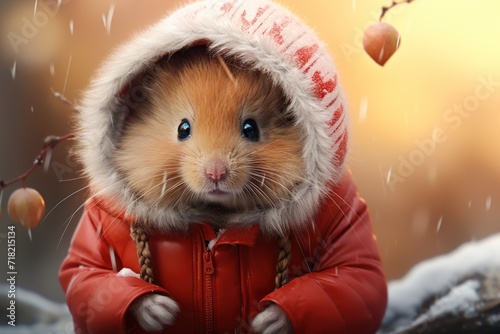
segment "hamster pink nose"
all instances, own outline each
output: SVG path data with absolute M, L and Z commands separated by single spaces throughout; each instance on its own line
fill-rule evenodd
M 227 173 L 227 170 L 225 165 L 222 161 L 218 160 L 213 160 L 207 164 L 207 166 L 205 170 L 206 175 L 210 180 L 214 181 L 218 181 L 222 180 L 226 177 Z

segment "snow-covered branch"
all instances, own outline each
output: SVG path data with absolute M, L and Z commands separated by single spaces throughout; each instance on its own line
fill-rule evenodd
M 466 243 L 451 253 L 427 260 L 417 265 L 404 277 L 397 281 L 389 282 L 389 305 L 379 334 L 426 333 L 500 333 L 500 255 L 500 234 L 496 234 L 481 241 Z

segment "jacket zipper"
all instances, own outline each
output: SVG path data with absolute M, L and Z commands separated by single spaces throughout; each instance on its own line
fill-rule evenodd
M 205 284 L 205 313 L 206 311 L 205 320 L 205 333 L 213 333 L 214 327 L 214 320 L 213 297 L 213 277 L 214 269 L 212 259 L 212 255 L 211 251 L 206 251 L 204 254 L 204 262 Z

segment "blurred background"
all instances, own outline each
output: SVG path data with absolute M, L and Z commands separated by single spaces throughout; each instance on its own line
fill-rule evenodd
M 419 0 L 396 7 L 383 18 L 399 30 L 402 40 L 400 48 L 383 68 L 374 63 L 362 49 L 362 33 L 367 26 L 377 20 L 382 6 L 391 1 L 343 0 L 280 0 L 284 4 L 315 29 L 335 59 L 349 104 L 353 132 L 349 163 L 362 195 L 370 206 L 388 280 L 399 278 L 414 264 L 424 259 L 450 251 L 459 245 L 500 231 L 500 38 L 500 2 L 496 0 Z M 46 134 L 62 135 L 71 131 L 73 112 L 70 107 L 53 96 L 51 89 L 63 93 L 70 101 L 77 101 L 98 66 L 115 47 L 165 15 L 185 1 L 158 1 L 62 0 L 58 9 L 56 0 L 0 0 L 0 179 L 9 180 L 24 172 L 38 153 Z M 65 301 L 57 277 L 58 268 L 65 255 L 81 213 L 80 208 L 87 195 L 79 166 L 71 155 L 72 143 L 58 145 L 47 174 L 38 169 L 28 180 L 28 186 L 38 189 L 46 200 L 47 218 L 33 231 L 32 242 L 24 228 L 17 226 L 17 285 L 37 292 L 55 301 Z M 11 223 L 6 212 L 7 199 L 16 186 L 5 189 L 0 227 L 1 268 L 6 268 L 6 226 Z

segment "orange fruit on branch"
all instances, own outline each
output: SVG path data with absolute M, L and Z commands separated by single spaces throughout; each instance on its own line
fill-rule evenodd
M 8 213 L 12 220 L 30 229 L 36 227 L 43 217 L 45 212 L 45 202 L 42 196 L 35 189 L 29 188 L 20 188 L 13 192 L 8 201 Z
M 397 30 L 390 24 L 383 22 L 377 22 L 369 26 L 368 26 L 364 33 L 363 40 L 363 46 L 365 50 L 372 59 L 380 65 L 383 66 L 399 47 L 401 38 Z

